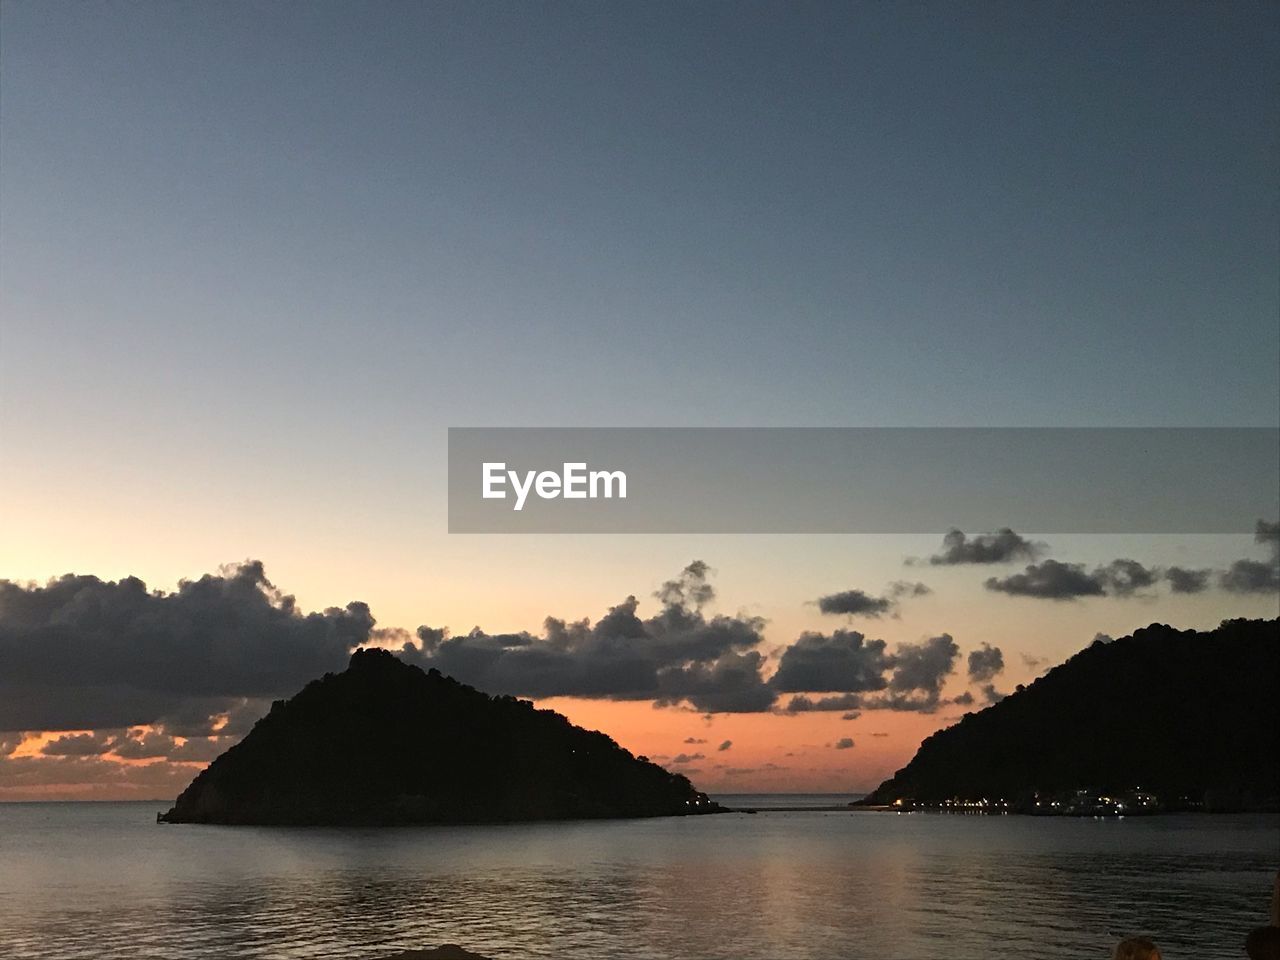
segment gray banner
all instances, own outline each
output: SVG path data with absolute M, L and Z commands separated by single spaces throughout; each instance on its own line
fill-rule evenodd
M 1005 527 L 1040 533 L 1250 533 L 1258 519 L 1280 516 L 1280 431 L 1270 428 L 449 428 L 449 529 L 451 533 L 936 533 L 954 527 L 973 532 Z

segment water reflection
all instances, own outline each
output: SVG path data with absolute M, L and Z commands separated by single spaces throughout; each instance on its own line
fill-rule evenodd
M 150 805 L 0 805 L 0 953 L 11 958 L 354 958 L 451 941 L 499 958 L 856 958 L 1103 957 L 1119 936 L 1143 931 L 1157 937 L 1168 957 L 1237 958 L 1245 931 L 1263 921 L 1280 832 L 1274 819 L 1262 817 L 1168 817 L 1123 822 L 801 812 L 628 822 L 371 830 L 290 830 L 155 826 Z

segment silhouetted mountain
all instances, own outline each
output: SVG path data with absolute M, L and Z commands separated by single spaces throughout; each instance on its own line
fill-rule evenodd
M 312 682 L 289 701 L 277 701 L 245 739 L 218 758 L 184 791 L 162 821 L 232 824 L 384 824 L 662 816 L 720 811 L 687 780 L 623 749 L 606 735 L 576 727 L 559 714 L 510 697 L 491 697 L 434 671 L 424 672 L 379 649 L 356 651 L 347 670 Z
M 1158 623 L 1112 642 L 1100 640 L 1023 689 L 925 740 L 910 763 L 866 797 L 865 804 L 890 804 L 900 799 L 933 805 L 952 799 L 1006 798 L 1013 808 L 1034 809 L 1034 793 L 1062 795 L 1086 788 L 1113 794 L 1139 787 L 1173 803 L 1185 797 L 1214 809 L 1275 807 L 1280 788 L 1280 620 L 1232 620 L 1210 632 L 1180 631 Z

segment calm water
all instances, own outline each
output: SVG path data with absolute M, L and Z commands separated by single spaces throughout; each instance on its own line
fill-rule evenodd
M 0 804 L 0 956 L 8 958 L 130 958 L 372 958 L 395 950 L 453 941 L 497 958 L 679 958 L 865 960 L 1018 957 L 1104 958 L 1121 934 L 1143 931 L 1155 937 L 1168 958 L 1240 958 L 1243 934 L 1265 920 L 1272 875 L 1280 858 L 1280 826 L 1275 818 L 1181 816 L 1113 821 L 872 813 L 779 812 L 646 821 L 366 830 L 157 826 L 152 804 Z

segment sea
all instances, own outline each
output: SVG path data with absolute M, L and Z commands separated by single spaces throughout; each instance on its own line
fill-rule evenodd
M 727 806 L 758 811 L 686 818 L 376 829 L 222 827 L 156 824 L 163 803 L 0 803 L 0 956 L 12 960 L 221 960 L 227 958 L 367 960 L 452 942 L 496 960 L 599 958 L 662 960 L 987 960 L 1003 957 L 1106 959 L 1120 937 L 1141 934 L 1156 940 L 1166 960 L 1239 960 L 1246 932 L 1267 920 L 1273 878 L 1280 863 L 1280 819 L 1265 815 L 1171 815 L 1113 820 L 848 811 L 849 795 L 719 796 Z

